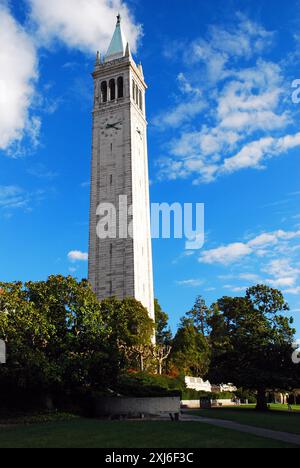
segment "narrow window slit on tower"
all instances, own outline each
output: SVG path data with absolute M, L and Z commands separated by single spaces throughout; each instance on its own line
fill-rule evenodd
M 112 78 L 109 82 L 110 95 L 110 99 L 111 101 L 116 99 L 116 91 L 115 80 L 113 79 Z
M 139 96 L 139 89 L 137 85 L 136 86 L 135 101 L 138 106 Z
M 101 83 L 101 99 L 102 103 L 106 103 L 107 101 L 107 82 L 105 81 Z
M 118 99 L 123 98 L 124 96 L 124 82 L 123 77 L 119 77 L 117 81 L 118 93 Z

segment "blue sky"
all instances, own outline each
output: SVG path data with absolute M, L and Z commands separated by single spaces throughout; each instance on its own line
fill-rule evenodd
M 0 1 L 0 224 L 1 228 L 0 281 L 38 280 L 57 273 L 87 277 L 87 260 L 91 139 L 91 117 L 93 86 L 91 75 L 97 49 L 105 53 L 114 29 L 116 13 L 121 10 L 127 35 L 136 58 L 142 61 L 148 86 L 147 107 L 149 126 L 149 152 L 152 202 L 205 203 L 206 242 L 203 250 L 186 253 L 183 240 L 153 240 L 155 295 L 170 315 L 172 327 L 176 327 L 180 317 L 192 306 L 196 296 L 202 294 L 209 304 L 223 295 L 242 295 L 248 286 L 262 282 L 283 290 L 288 301 L 300 332 L 300 210 L 299 155 L 300 149 L 299 116 L 300 104 L 292 103 L 293 81 L 299 79 L 300 5 L 298 1 L 269 0 L 192 1 L 188 0 L 141 1 L 99 0 L 17 0 Z M 67 256 L 72 251 L 83 252 L 76 262 Z

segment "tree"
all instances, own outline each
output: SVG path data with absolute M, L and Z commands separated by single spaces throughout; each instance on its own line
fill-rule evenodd
M 39 388 L 44 389 L 51 385 L 60 383 L 60 376 L 57 371 L 55 363 L 48 358 L 45 351 L 50 340 L 53 335 L 53 331 L 46 317 L 36 307 L 34 303 L 28 301 L 26 292 L 21 282 L 14 283 L 0 283 L 0 339 L 6 342 L 7 358 L 7 362 L 5 366 L 1 366 L 0 371 L 0 385 L 1 391 L 11 392 L 14 388 L 23 390 Z
M 156 341 L 157 345 L 162 346 L 170 346 L 172 339 L 172 333 L 168 323 L 169 322 L 169 318 L 168 314 L 163 311 L 157 299 L 155 299 L 155 313 L 156 335 Z
M 187 317 L 193 321 L 194 325 L 198 331 L 202 333 L 203 336 L 209 335 L 210 330 L 209 323 L 209 319 L 211 315 L 211 311 L 206 305 L 204 298 L 202 296 L 198 296 L 195 303 L 193 308 L 187 313 Z
M 153 350 L 153 354 L 158 366 L 158 371 L 159 375 L 162 375 L 163 373 L 164 368 L 164 364 L 168 359 L 171 353 L 172 349 L 172 347 L 167 345 L 164 346 L 156 345 Z
M 79 283 L 72 277 L 52 276 L 47 281 L 37 282 L 1 284 L 0 305 L 0 336 L 7 344 L 7 365 L 1 369 L 1 378 L 4 386 L 4 381 L 15 388 L 42 391 L 59 391 L 71 390 L 77 387 L 100 386 L 111 381 L 117 373 L 117 369 L 109 354 L 107 339 L 109 329 L 102 319 L 99 302 L 86 280 Z
M 294 385 L 291 369 L 292 344 L 295 331 L 292 327 L 293 320 L 284 315 L 289 309 L 281 292 L 263 285 L 258 285 L 247 290 L 246 296 L 241 298 L 224 297 L 218 301 L 210 321 L 212 329 L 211 338 L 213 353 L 210 376 L 213 380 L 221 382 L 234 382 L 237 386 L 249 389 L 255 389 L 257 393 L 257 409 L 261 411 L 267 410 L 266 390 L 275 389 L 289 389 Z
M 157 363 L 158 371 L 159 375 L 162 375 L 164 370 L 167 371 L 167 361 L 170 355 L 172 348 L 172 333 L 168 323 L 169 322 L 169 318 L 168 314 L 163 311 L 157 299 L 155 299 L 155 314 L 156 336 L 156 345 L 153 350 L 154 359 L 155 359 Z
M 189 375 L 203 377 L 208 372 L 210 359 L 210 351 L 208 343 L 205 337 L 197 329 L 194 325 L 193 321 L 184 317 L 181 321 L 179 328 L 173 342 L 172 357 L 172 361 L 179 370 Z
M 110 331 L 108 338 L 111 356 L 119 356 L 119 368 L 134 366 L 138 366 L 140 370 L 144 370 L 146 361 L 153 352 L 149 352 L 152 345 L 152 341 L 155 326 L 146 309 L 141 303 L 132 298 L 128 298 L 120 301 L 116 298 L 105 299 L 101 304 L 101 315 L 103 319 Z

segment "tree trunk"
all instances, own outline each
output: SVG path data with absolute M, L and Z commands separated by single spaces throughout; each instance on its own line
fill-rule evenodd
M 140 357 L 140 362 L 141 372 L 144 372 L 144 359 L 142 355 Z
M 257 403 L 256 410 L 258 411 L 265 412 L 269 410 L 267 402 L 266 393 L 266 389 L 262 387 L 258 389 L 257 394 Z

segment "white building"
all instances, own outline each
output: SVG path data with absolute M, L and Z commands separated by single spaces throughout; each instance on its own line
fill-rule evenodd
M 198 391 L 202 391 L 210 393 L 223 393 L 228 392 L 233 393 L 237 391 L 237 387 L 232 384 L 228 383 L 230 384 L 213 385 L 208 381 L 204 381 L 204 380 L 200 378 L 190 377 L 185 377 L 185 382 L 188 389 L 190 389 Z
M 147 88 L 144 78 L 142 66 L 135 63 L 130 52 L 130 47 L 123 34 L 120 15 L 118 17 L 116 29 L 104 61 L 98 54 L 93 75 L 95 88 L 94 99 L 90 223 L 89 262 L 89 280 L 99 300 L 114 296 L 118 298 L 135 297 L 148 309 L 150 316 L 154 319 L 154 304 L 149 189 L 145 93 Z M 115 238 L 111 238 L 111 234 L 104 238 L 99 238 L 99 232 L 102 232 L 106 220 L 113 226 L 116 232 Z M 129 208 L 129 229 L 124 228 L 124 220 L 127 212 L 126 201 Z M 105 211 L 105 204 L 112 204 L 116 210 L 115 216 L 109 209 Z
M 206 383 L 203 379 L 199 378 L 189 377 L 185 377 L 185 382 L 188 389 L 196 390 L 197 391 L 202 391 L 211 393 L 212 391 L 212 387 L 209 381 L 206 381 Z

